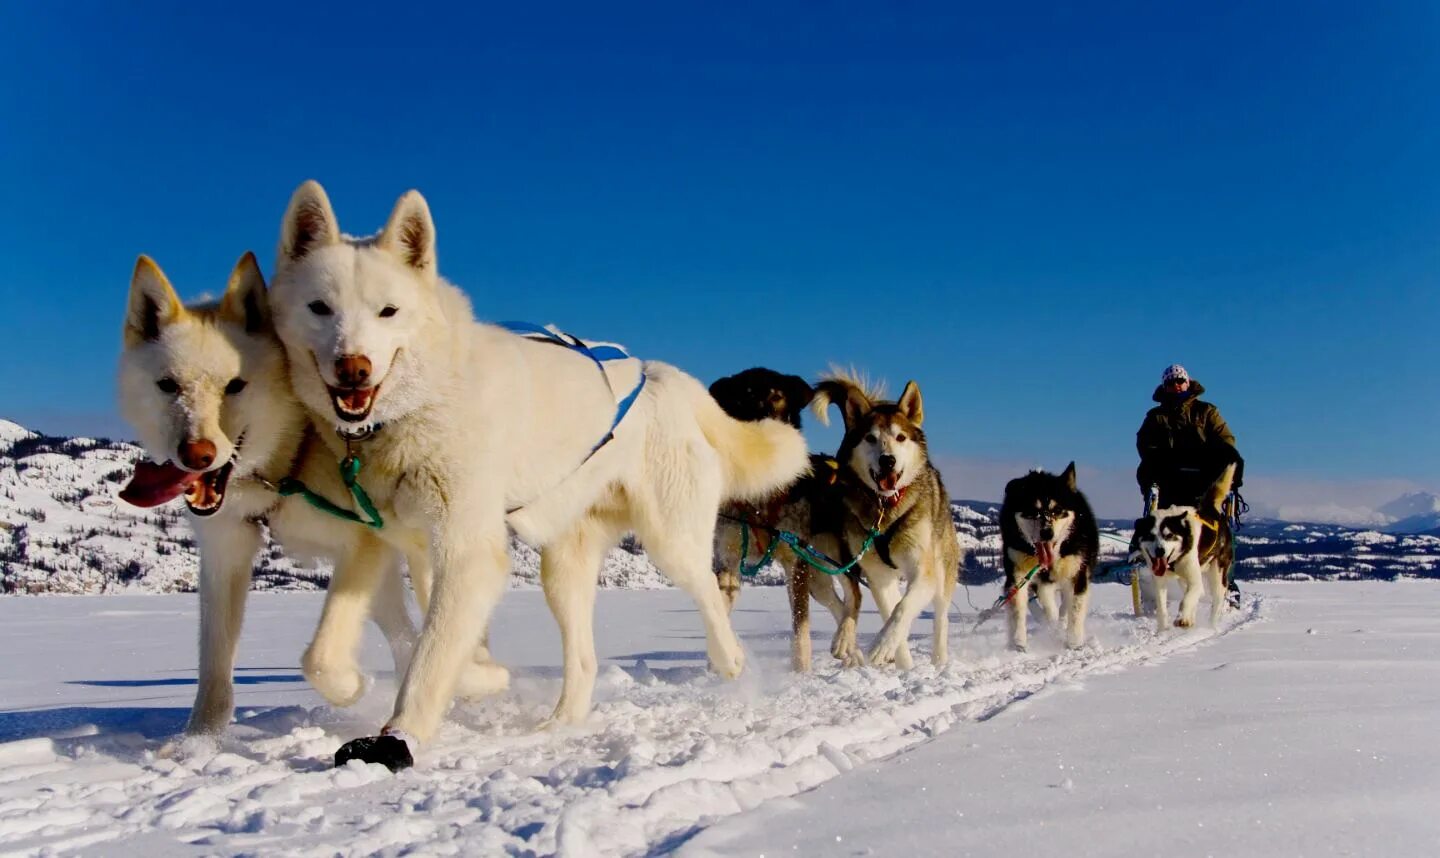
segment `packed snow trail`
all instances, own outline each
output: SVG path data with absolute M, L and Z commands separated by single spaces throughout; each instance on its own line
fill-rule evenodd
M 293 667 L 318 614 L 318 596 L 254 595 L 237 671 L 238 721 L 220 749 L 194 748 L 177 760 L 155 758 L 161 740 L 180 727 L 194 690 L 194 596 L 39 598 L 0 601 L 0 627 L 11 666 L 0 683 L 0 852 L 329 855 L 398 852 L 417 846 L 428 854 L 644 855 L 668 851 L 718 819 L 771 805 L 869 762 L 891 756 L 960 724 L 986 721 L 1055 684 L 1072 685 L 1079 677 L 1160 659 L 1215 636 L 1208 629 L 1154 635 L 1153 623 L 1128 616 L 1128 589 L 1102 584 L 1093 603 L 1089 646 L 1072 653 L 1046 632 L 1036 633 L 1025 656 L 1006 651 L 1003 619 L 973 635 L 952 634 L 952 664 L 939 672 L 928 666 L 928 615 L 915 628 L 916 670 L 840 670 L 819 654 L 815 674 L 799 678 L 788 671 L 788 609 L 782 588 L 751 588 L 743 592 L 734 620 L 752 658 L 742 679 L 725 683 L 704 671 L 704 631 L 689 599 L 676 591 L 601 591 L 596 615 L 601 668 L 596 710 L 587 726 L 535 734 L 558 694 L 558 635 L 538 592 L 509 592 L 491 634 L 497 658 L 513 667 L 515 686 L 501 698 L 456 706 L 435 742 L 420 752 L 416 768 L 394 776 L 377 766 L 330 767 L 337 746 L 383 722 L 393 698 L 394 677 L 384 676 L 354 710 L 333 710 L 321 704 Z M 1222 633 L 1255 617 L 1258 599 L 1228 614 Z M 363 662 L 378 669 L 389 659 L 379 642 L 367 639 Z M 861 623 L 866 639 L 878 629 L 879 619 L 868 610 Z M 999 588 L 976 589 L 976 604 L 988 604 Z M 829 629 L 818 628 L 816 652 L 826 653 Z M 969 630 L 975 614 L 967 609 L 958 628 Z M 1043 749 L 1043 734 L 1025 740 Z
M 1256 584 L 1264 596 L 1263 621 L 1242 633 L 1117 675 L 1059 682 L 983 723 L 966 723 L 928 744 L 839 778 L 805 795 L 772 803 L 759 812 L 722 821 L 683 844 L 681 856 L 883 855 L 946 856 L 1022 855 L 1115 856 L 1435 855 L 1440 842 L 1440 634 L 1440 587 L 1432 582 Z

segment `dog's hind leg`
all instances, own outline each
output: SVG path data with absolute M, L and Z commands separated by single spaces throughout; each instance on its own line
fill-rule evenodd
M 675 506 L 658 516 L 636 516 L 637 534 L 658 567 L 673 583 L 691 596 L 700 612 L 706 628 L 708 656 L 711 668 L 725 678 L 736 678 L 744 668 L 745 656 L 730 624 L 725 602 L 711 569 L 708 555 L 711 544 L 709 529 L 714 527 L 714 508 L 712 504 L 707 521 L 703 511 L 687 519 Z
M 545 547 L 541 553 L 541 580 L 547 603 L 560 628 L 563 653 L 563 683 L 560 697 L 551 716 L 541 727 L 582 723 L 590 712 L 598 663 L 596 658 L 593 625 L 599 570 L 605 554 L 619 540 L 620 528 L 605 519 L 587 515 L 574 530 Z
M 409 664 L 416 638 L 416 631 L 406 606 L 404 582 L 396 557 L 377 583 L 371 617 L 381 631 L 391 651 L 397 681 L 404 673 Z
M 947 569 L 943 563 L 937 563 L 937 568 L 942 578 L 938 581 L 932 604 L 934 617 L 932 663 L 939 668 L 948 663 L 948 613 L 956 582 L 957 569 Z
M 812 646 L 810 638 L 810 616 L 809 603 L 812 586 L 812 570 L 802 561 L 797 560 L 792 565 L 787 578 L 787 585 L 792 623 L 792 668 L 798 672 L 808 672 L 812 665 Z
M 237 523 L 227 521 L 200 528 L 201 568 L 199 579 L 200 599 L 200 658 L 197 694 L 185 730 L 186 735 L 217 735 L 225 729 L 233 713 L 233 672 L 236 648 L 241 631 L 254 558 L 261 545 L 261 533 L 258 526 L 245 522 Z
M 737 570 L 731 569 L 725 569 L 717 573 L 717 583 L 726 603 L 727 614 L 732 614 L 737 601 L 741 585 L 741 577 Z

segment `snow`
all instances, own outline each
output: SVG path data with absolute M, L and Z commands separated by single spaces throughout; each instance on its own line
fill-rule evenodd
M 1066 855 L 1432 855 L 1440 838 L 1440 745 L 1434 741 L 1435 716 L 1440 710 L 1440 631 L 1434 623 L 1440 588 L 1420 582 L 1389 584 L 1263 584 L 1262 621 L 1201 647 L 1150 660 L 1141 670 L 1054 684 L 986 721 L 965 723 L 936 740 L 757 813 L 723 821 L 690 840 L 681 855 L 1041 854 L 1060 846 Z
M 511 592 L 501 606 L 492 637 L 497 657 L 515 670 L 514 688 L 497 699 L 458 705 L 415 769 L 394 776 L 376 766 L 329 767 L 337 745 L 383 722 L 395 688 L 379 636 L 368 637 L 362 660 L 379 678 L 354 710 L 330 710 L 305 684 L 295 665 L 319 610 L 318 594 L 255 594 L 240 649 L 237 723 L 219 748 L 193 744 L 176 760 L 156 757 L 161 742 L 181 726 L 194 689 L 195 597 L 186 595 L 0 599 L 0 629 L 8 657 L 0 688 L 0 852 L 332 855 L 414 850 L 427 854 L 642 855 L 682 848 L 697 854 L 895 854 L 902 844 L 921 854 L 982 854 L 1059 842 L 1086 855 L 1139 852 L 1139 843 L 1181 854 L 1260 854 L 1248 836 L 1272 851 L 1396 851 L 1434 842 L 1438 753 L 1429 733 L 1440 694 L 1435 584 L 1262 584 L 1223 629 L 1153 634 L 1153 623 L 1128 616 L 1128 588 L 1097 585 L 1088 648 L 1071 653 L 1040 632 L 1025 656 L 1004 650 L 1002 620 L 969 634 L 975 613 L 966 604 L 951 643 L 955 661 L 945 669 L 843 671 L 825 664 L 807 678 L 788 673 L 788 617 L 783 590 L 744 590 L 734 620 L 752 659 L 742 679 L 726 683 L 705 672 L 701 624 L 688 598 L 675 590 L 601 592 L 596 615 L 601 671 L 595 716 L 583 727 L 536 733 L 558 694 L 559 637 L 538 591 Z M 983 607 L 999 592 L 992 585 L 969 595 Z M 930 630 L 922 619 L 914 642 L 923 653 Z M 876 632 L 879 619 L 867 611 L 861 630 Z M 822 620 L 816 633 L 820 653 L 830 630 Z

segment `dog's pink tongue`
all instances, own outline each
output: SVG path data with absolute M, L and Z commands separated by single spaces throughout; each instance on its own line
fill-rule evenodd
M 1054 557 L 1054 553 L 1052 545 L 1048 542 L 1041 542 L 1036 547 L 1036 555 L 1038 563 L 1042 568 L 1051 569 L 1053 565 Z
M 119 493 L 121 499 L 135 506 L 147 508 L 161 505 L 183 494 L 188 487 L 200 478 L 201 474 L 186 471 L 170 463 L 156 464 L 147 460 L 136 461 L 134 473 L 130 481 Z
M 1168 570 L 1168 560 L 1164 554 L 1152 558 L 1151 562 L 1152 572 L 1157 576 L 1163 576 Z

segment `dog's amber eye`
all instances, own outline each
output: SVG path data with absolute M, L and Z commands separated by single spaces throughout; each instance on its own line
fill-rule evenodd
M 895 440 L 900 443 L 904 443 L 907 439 L 906 435 L 902 433 L 897 435 Z
M 379 317 L 384 318 L 389 318 L 395 316 L 398 312 L 398 308 L 393 305 L 386 305 L 379 313 Z
M 172 395 L 179 392 L 179 384 L 169 377 L 159 379 L 156 383 L 157 387 L 164 393 Z
M 228 395 L 234 395 L 239 393 L 244 390 L 247 385 L 245 380 L 237 377 L 231 380 L 226 387 L 224 392 Z
M 318 316 L 329 316 L 333 312 L 329 305 L 322 301 L 317 300 L 311 302 L 307 305 L 311 312 Z
M 868 443 L 873 444 L 877 443 L 877 436 L 873 434 L 867 434 L 864 440 Z

